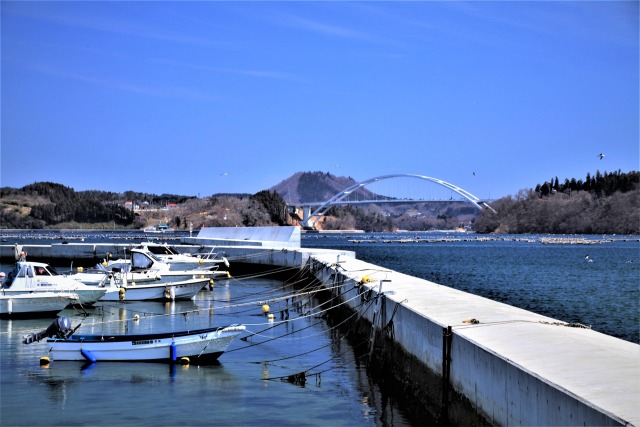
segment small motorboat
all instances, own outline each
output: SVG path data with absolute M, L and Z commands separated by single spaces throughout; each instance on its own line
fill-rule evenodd
M 146 233 L 167 233 L 172 232 L 175 230 L 167 225 L 167 224 L 160 223 L 156 226 L 148 226 L 142 230 Z
M 94 268 L 86 270 L 79 268 L 77 272 L 69 275 L 70 278 L 89 285 L 100 285 L 106 276 L 114 275 L 117 282 L 125 279 L 130 283 L 135 282 L 136 284 L 152 282 L 165 283 L 200 278 L 216 279 L 229 277 L 229 273 L 225 271 L 218 271 L 217 269 L 201 268 L 182 270 L 172 270 L 169 263 L 162 261 L 159 257 L 148 251 L 140 249 L 131 249 L 130 259 L 106 260 L 102 263 L 98 264 Z
M 0 292 L 0 318 L 25 318 L 46 317 L 54 315 L 62 310 L 69 305 L 77 304 L 79 300 L 79 295 L 68 292 L 39 292 L 11 295 L 5 295 L 4 292 Z
M 154 362 L 192 364 L 201 365 L 214 363 L 226 350 L 233 340 L 245 330 L 245 325 L 233 325 L 185 331 L 128 335 L 87 335 L 74 333 L 81 325 L 72 328 L 70 320 L 66 317 L 59 317 L 47 329 L 41 332 L 28 334 L 23 337 L 23 344 L 29 344 L 46 338 L 50 361 L 83 361 L 93 363 L 100 361 L 121 362 Z
M 229 271 L 229 262 L 224 256 L 220 257 L 212 251 L 208 253 L 182 253 L 172 246 L 164 244 L 148 242 L 144 242 L 136 249 L 140 249 L 152 253 L 156 258 L 169 265 L 169 270 L 187 270 L 199 268 L 205 268 L 211 270 Z
M 80 305 L 91 305 L 98 301 L 107 291 L 104 287 L 90 286 L 71 279 L 57 272 L 55 268 L 45 263 L 26 261 L 24 256 L 16 264 L 14 269 L 0 285 L 2 289 L 2 294 L 11 297 L 22 294 L 30 294 L 46 292 L 60 292 L 76 294 L 79 298 L 74 302 Z
M 100 289 L 106 289 L 106 293 L 100 298 L 100 301 L 138 301 L 161 300 L 184 300 L 193 299 L 199 291 L 206 287 L 209 283 L 209 279 L 205 277 L 165 283 L 145 282 L 138 284 L 134 282 L 128 283 L 126 278 L 122 281 L 116 282 L 112 276 L 108 285 Z

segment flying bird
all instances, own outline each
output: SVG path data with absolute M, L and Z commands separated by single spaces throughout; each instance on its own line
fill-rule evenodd
M 605 156 L 603 153 L 600 153 L 598 156 L 601 161 Z

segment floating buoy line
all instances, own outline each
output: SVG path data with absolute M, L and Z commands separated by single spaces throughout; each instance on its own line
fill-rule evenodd
M 305 355 L 334 344 L 330 343 L 314 349 L 298 354 L 277 359 L 257 361 L 248 363 L 261 364 L 266 364 L 277 361 L 285 360 Z M 323 333 L 329 332 L 340 327 L 361 314 L 358 312 L 354 312 L 353 314 L 341 322 L 322 332 Z M 254 333 L 251 336 L 240 338 L 244 341 L 253 336 L 260 336 L 260 334 L 270 329 L 280 326 L 280 324 L 274 325 L 261 331 Z M 316 326 L 323 321 L 319 321 L 309 326 L 282 336 L 284 336 L 300 332 L 302 330 Z M 279 338 L 281 337 L 277 337 L 256 343 L 253 345 L 259 345 Z M 240 350 L 249 347 L 254 346 L 252 345 L 230 350 L 229 352 Z M 304 337 L 305 338 L 309 338 L 318 334 Z M 368 302 L 370 306 L 373 302 Z
M 360 296 L 355 297 L 323 310 L 309 314 L 301 315 L 295 318 L 281 321 L 262 330 L 251 334 L 249 336 L 241 338 L 241 340 L 247 342 L 249 338 L 256 336 L 261 336 L 262 333 L 286 323 L 295 320 L 318 316 L 319 314 L 324 313 L 343 304 L 347 304 Z M 291 332 L 278 337 L 272 337 L 258 343 L 256 344 L 260 344 L 294 334 L 320 324 L 324 322 L 324 320 L 320 320 L 320 321 L 300 329 Z M 344 322 L 341 323 L 321 332 L 322 333 L 329 331 L 338 327 Z M 308 335 L 297 339 L 306 339 L 320 334 Z M 234 351 L 253 346 L 252 344 L 247 346 L 228 351 L 226 352 Z M 359 313 L 355 312 L 351 317 L 358 315 Z M 358 308 L 364 305 L 362 302 L 358 307 Z

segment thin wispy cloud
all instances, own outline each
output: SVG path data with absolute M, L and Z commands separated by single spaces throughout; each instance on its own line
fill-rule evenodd
M 204 101 L 211 101 L 219 99 L 196 89 L 185 87 L 164 85 L 160 86 L 147 85 L 125 81 L 78 73 L 70 72 L 52 67 L 39 65 L 25 65 L 24 67 L 40 73 L 60 78 L 78 81 L 100 87 L 142 95 L 155 97 Z
M 482 22 L 499 25 L 517 32 L 522 30 L 535 34 L 557 37 L 564 37 L 578 39 L 604 39 L 611 42 L 627 44 L 630 40 L 637 44 L 637 2 L 613 2 L 605 6 L 597 2 L 551 2 L 545 7 L 525 2 L 518 2 L 508 5 L 513 9 L 512 13 L 506 14 L 501 10 L 485 7 L 473 3 L 451 2 L 445 5 L 457 12 Z M 590 21 L 584 16 L 594 16 L 589 11 L 599 7 L 602 9 L 596 21 Z M 580 17 L 580 19 L 567 19 L 572 16 Z M 624 21 L 629 25 L 619 25 Z M 627 16 L 627 20 L 620 18 Z M 634 13 L 633 4 L 636 4 Z
M 325 36 L 350 40 L 387 45 L 395 45 L 396 43 L 388 39 L 380 37 L 371 33 L 362 31 L 347 27 L 316 20 L 309 19 L 301 16 L 290 14 L 280 13 L 274 16 L 274 22 L 278 25 L 301 30 Z
M 292 15 L 280 15 L 280 23 L 293 27 L 322 34 L 344 38 L 363 40 L 368 40 L 372 38 L 371 36 L 365 33 L 348 28 L 323 23 Z
M 12 10 L 11 14 L 19 15 L 38 20 L 74 28 L 80 28 L 132 37 L 142 38 L 184 44 L 207 46 L 212 46 L 229 45 L 226 43 L 202 37 L 193 36 L 188 34 L 173 32 L 170 28 L 146 25 L 140 21 L 135 22 L 122 17 L 111 18 L 103 14 L 96 13 L 89 15 L 84 15 L 77 13 L 63 13 L 52 11 L 45 13 L 19 9 L 21 10 Z
M 262 78 L 302 82 L 302 79 L 292 74 L 284 72 L 271 70 L 245 69 L 237 69 L 211 66 L 180 61 L 176 61 L 167 59 L 154 59 L 154 62 L 158 64 L 167 65 L 186 68 L 195 70 L 225 74 L 231 74 Z

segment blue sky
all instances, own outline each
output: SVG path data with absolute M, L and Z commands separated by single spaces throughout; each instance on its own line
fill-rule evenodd
M 222 192 L 256 192 L 271 187 L 298 171 L 321 171 L 362 181 L 376 176 L 401 173 L 426 175 L 448 181 L 483 199 L 511 195 L 551 178 L 583 178 L 586 173 L 639 170 L 639 2 L 164 2 L 1 2 L 1 186 L 19 187 L 38 181 L 52 181 L 80 190 L 134 191 L 206 196 Z

